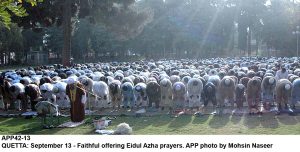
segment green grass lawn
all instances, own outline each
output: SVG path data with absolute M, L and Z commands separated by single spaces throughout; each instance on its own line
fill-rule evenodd
M 128 117 L 130 116 L 117 117 L 107 129 L 115 129 L 118 124 L 124 122 L 128 123 L 133 129 L 133 133 L 139 135 L 151 134 L 154 135 L 177 135 L 181 134 L 190 135 L 199 135 L 203 134 L 216 135 L 247 134 L 295 134 L 300 135 L 300 116 L 289 116 L 285 115 L 275 116 L 272 114 L 266 114 L 261 117 L 255 116 L 234 116 L 230 115 L 216 116 L 206 116 L 198 117 L 187 115 L 183 115 L 177 118 L 172 118 L 167 115 L 163 115 L 148 117 Z M 40 118 L 27 119 L 21 118 L 0 118 L 0 134 L 56 134 L 60 135 L 65 134 L 94 134 L 94 128 L 89 117 L 86 119 L 86 123 L 76 128 L 64 128 L 42 129 L 40 121 Z M 62 118 L 62 121 L 68 121 L 70 118 Z
M 22 65 L 8 65 L 4 66 L 0 66 L 0 73 L 1 71 L 12 70 L 24 68 L 26 69 L 30 66 Z

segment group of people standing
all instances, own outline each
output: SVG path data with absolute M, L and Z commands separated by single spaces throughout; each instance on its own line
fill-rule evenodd
M 211 103 L 216 113 L 222 114 L 223 108 L 228 107 L 234 108 L 238 113 L 243 107 L 247 106 L 250 114 L 260 113 L 264 110 L 270 110 L 270 107 L 278 107 L 277 115 L 285 108 L 289 113 L 293 113 L 299 99 L 300 73 L 299 58 L 243 58 L 218 58 L 198 60 L 191 60 L 187 59 L 179 60 L 171 60 L 124 62 L 96 63 L 76 64 L 71 67 L 65 67 L 59 64 L 6 71 L 2 72 L 0 81 L 1 85 L 0 90 L 4 105 L 4 110 L 13 109 L 21 109 L 22 111 L 35 110 L 37 102 L 46 100 L 62 109 L 70 109 L 71 117 L 72 121 L 79 122 L 84 119 L 85 109 L 95 109 L 100 110 L 109 108 L 117 111 L 121 109 L 134 110 L 146 109 L 157 110 L 166 110 L 170 113 L 175 113 L 178 111 L 189 112 L 193 111 L 197 112 L 205 110 Z

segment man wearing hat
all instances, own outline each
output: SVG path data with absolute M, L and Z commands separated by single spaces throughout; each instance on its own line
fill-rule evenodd
M 77 79 L 73 77 L 69 77 L 68 79 L 68 83 L 66 87 L 66 93 L 70 102 L 71 106 L 70 112 L 71 114 L 71 121 L 74 122 L 81 122 L 84 120 L 85 114 L 85 107 L 84 107 L 86 100 L 86 94 L 83 88 L 83 85 L 76 80 Z

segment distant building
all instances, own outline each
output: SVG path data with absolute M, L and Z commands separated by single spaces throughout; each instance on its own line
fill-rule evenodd
M 26 58 L 26 63 L 29 65 L 41 65 L 48 64 L 48 52 L 44 51 L 43 52 L 41 48 L 40 47 L 40 51 L 33 51 L 31 48 L 30 51 L 27 53 Z
M 32 65 L 39 65 L 48 64 L 48 56 L 47 52 L 33 51 L 29 51 L 31 52 L 27 53 L 27 58 L 26 56 L 27 60 L 27 64 Z

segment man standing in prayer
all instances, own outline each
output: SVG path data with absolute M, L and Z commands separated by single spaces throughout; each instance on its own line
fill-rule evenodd
M 277 71 L 275 77 L 275 78 L 278 82 L 280 79 L 288 79 L 288 71 L 284 65 L 282 65 L 280 70 Z
M 76 78 L 72 77 L 70 77 L 68 81 L 68 83 L 66 87 L 66 93 L 71 105 L 70 114 L 71 112 L 71 121 L 74 122 L 81 122 L 84 120 L 85 116 L 85 110 L 86 94 L 83 88 L 83 85 L 76 80 Z

